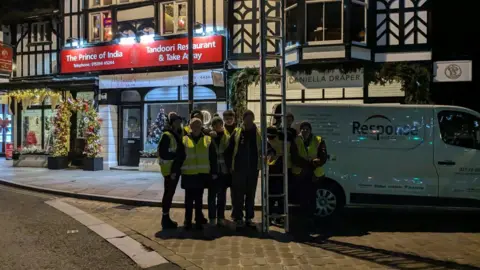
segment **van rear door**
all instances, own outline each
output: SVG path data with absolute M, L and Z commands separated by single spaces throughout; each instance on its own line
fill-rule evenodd
M 435 138 L 435 147 L 434 156 L 435 164 L 439 177 L 439 197 L 444 198 L 467 199 L 480 200 L 480 117 L 474 112 L 466 109 L 445 107 L 435 109 L 437 127 L 438 127 Z M 456 206 L 480 206 L 480 201 L 471 201 L 459 200 L 451 202 Z

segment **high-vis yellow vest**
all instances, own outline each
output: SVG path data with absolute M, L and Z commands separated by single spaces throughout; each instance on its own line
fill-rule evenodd
M 189 136 L 183 136 L 183 143 L 185 147 L 186 154 L 186 158 L 181 168 L 181 172 L 183 175 L 210 174 L 209 148 L 211 141 L 211 136 L 202 136 L 196 144 Z
M 268 141 L 274 150 L 275 150 L 276 154 L 270 161 L 269 164 L 271 166 L 275 165 L 278 159 L 283 159 L 284 152 L 283 145 L 283 141 L 277 138 Z M 287 150 L 288 162 L 288 168 L 292 167 L 291 155 L 290 150 L 291 143 L 287 141 L 287 146 L 288 152 Z
M 235 143 L 232 161 L 232 170 L 236 169 L 235 168 L 235 159 L 238 152 L 239 145 L 240 143 L 240 139 L 243 128 L 239 128 L 241 127 L 235 129 Z M 256 133 L 257 131 L 256 137 L 256 141 L 258 154 L 257 169 L 261 171 L 262 166 L 261 159 L 262 144 L 262 140 L 260 132 L 258 128 L 257 127 Z
M 299 156 L 301 157 L 309 160 L 317 158 L 317 150 L 322 140 L 323 139 L 319 136 L 314 136 L 311 141 L 308 147 L 306 148 L 302 138 L 301 136 L 298 136 L 295 140 L 298 150 Z M 314 174 L 317 178 L 318 177 L 324 176 L 324 171 L 323 167 L 319 167 L 315 169 Z M 292 173 L 298 175 L 302 172 L 302 168 L 297 167 L 293 165 Z
M 216 143 L 215 139 L 212 139 L 213 142 L 215 146 L 217 155 L 217 160 L 219 171 L 223 174 L 228 174 L 228 170 L 225 162 L 224 153 L 226 149 L 228 146 L 229 139 L 230 137 L 224 133 L 224 134 L 220 140 L 219 144 Z
M 159 154 L 159 162 L 161 169 L 162 174 L 163 176 L 167 176 L 171 174 L 171 169 L 173 162 L 173 160 L 162 160 Z M 160 142 L 163 138 L 163 136 L 167 136 L 169 138 L 170 142 L 169 149 L 167 150 L 171 153 L 175 153 L 177 149 L 177 143 L 175 137 L 171 132 L 167 131 L 163 133 Z
M 184 126 L 183 131 L 183 136 L 185 136 L 191 133 L 191 129 L 190 126 L 186 125 L 188 126 Z

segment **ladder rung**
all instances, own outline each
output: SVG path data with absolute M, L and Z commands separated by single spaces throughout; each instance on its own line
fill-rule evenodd
M 268 176 L 275 177 L 282 177 L 285 175 L 283 174 L 268 174 Z
M 271 77 L 275 77 L 279 78 L 283 77 L 282 74 L 272 74 L 274 73 L 268 74 L 268 73 L 264 75 Z
M 267 97 L 283 97 L 283 95 L 281 94 L 266 94 Z
M 266 59 L 269 59 L 278 60 L 283 58 L 283 56 L 279 54 L 267 54 L 266 57 Z
M 268 22 L 282 22 L 282 18 L 276 17 L 265 17 L 265 20 Z
M 268 216 L 271 218 L 279 218 L 286 217 L 286 215 L 284 214 L 272 214 Z
M 269 39 L 282 40 L 283 38 L 282 36 L 274 35 L 267 35 L 266 38 Z
M 285 197 L 285 194 L 270 194 L 269 197 L 272 198 L 278 198 Z
M 283 117 L 283 114 L 266 114 L 266 116 L 277 117 Z

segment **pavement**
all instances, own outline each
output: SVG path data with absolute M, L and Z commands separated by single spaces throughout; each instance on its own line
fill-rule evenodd
M 4 159 L 0 159 L 0 183 L 10 184 L 19 187 L 27 188 L 39 191 L 48 192 L 64 196 L 73 196 L 79 198 L 93 199 L 128 204 L 135 204 L 157 206 L 161 205 L 161 201 L 164 190 L 164 180 L 161 173 L 117 170 L 107 170 L 91 172 L 78 169 L 71 169 L 54 171 L 43 168 L 12 167 L 13 162 Z M 175 205 L 183 208 L 185 192 L 181 189 L 179 184 L 173 200 Z M 256 205 L 261 206 L 261 193 L 257 191 L 256 198 Z M 231 198 L 228 189 L 227 194 L 227 204 L 231 205 Z M 207 192 L 205 192 L 204 198 L 204 202 L 207 202 Z M 260 192 L 260 180 L 257 189 Z
M 206 226 L 203 231 L 185 231 L 181 227 L 176 230 L 161 230 L 161 209 L 154 207 L 139 207 L 71 198 L 67 198 L 66 202 L 110 224 L 155 251 L 174 264 L 184 269 L 353 269 L 480 269 L 480 221 L 477 213 L 445 212 L 368 211 L 352 210 L 338 223 L 331 226 L 321 223 L 311 235 L 305 235 L 306 227 L 297 219 L 292 219 L 292 234 L 286 234 L 272 226 L 270 235 L 264 235 L 253 229 L 236 231 L 230 223 L 227 228 L 221 228 Z M 171 217 L 182 224 L 184 209 L 172 209 Z M 257 211 L 255 220 L 259 222 L 260 215 Z
M 5 187 L 0 187 L 0 227 L 2 231 L 0 239 L 0 269 L 11 270 L 28 270 L 47 269 L 56 270 L 111 269 L 136 270 L 143 269 L 123 253 L 94 232 L 71 217 L 46 204 L 45 201 L 52 199 L 48 196 L 28 193 Z M 179 269 L 179 267 L 164 261 L 162 265 L 149 268 L 149 270 L 172 269 Z

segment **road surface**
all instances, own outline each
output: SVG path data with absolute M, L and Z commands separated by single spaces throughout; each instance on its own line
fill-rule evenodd
M 0 186 L 0 270 L 38 270 L 43 269 L 60 270 L 109 269 L 136 270 L 141 269 L 131 259 L 99 236 L 75 220 L 45 203 L 45 201 L 51 199 L 48 195 L 43 195 Z

